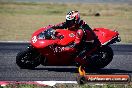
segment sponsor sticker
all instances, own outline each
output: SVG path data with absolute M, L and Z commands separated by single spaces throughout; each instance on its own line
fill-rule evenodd
M 86 75 L 85 77 L 88 83 L 89 82 L 130 82 L 130 75 L 118 75 L 114 74 L 116 75 Z

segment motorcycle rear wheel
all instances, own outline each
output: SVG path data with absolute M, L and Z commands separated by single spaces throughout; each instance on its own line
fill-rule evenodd
M 40 61 L 39 54 L 32 50 L 27 50 L 29 49 L 22 51 L 17 54 L 16 59 L 16 64 L 22 69 L 33 69 L 39 65 L 40 65 Z
M 113 57 L 113 51 L 111 47 L 109 46 L 103 46 L 96 52 L 98 53 L 96 53 L 90 58 L 88 58 L 88 62 L 89 64 L 88 68 L 93 69 L 97 69 L 104 68 L 106 66 L 112 61 Z M 94 55 L 95 55 L 95 56 L 94 57 Z

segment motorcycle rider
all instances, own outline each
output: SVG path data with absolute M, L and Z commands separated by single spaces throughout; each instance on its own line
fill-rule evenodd
M 80 54 L 76 57 L 75 62 L 80 65 L 82 65 L 86 62 L 83 59 L 86 54 L 90 49 L 95 47 L 97 44 L 101 44 L 100 43 L 97 37 L 93 31 L 89 26 L 90 25 L 85 24 L 87 23 L 85 22 L 84 21 L 80 19 L 80 15 L 78 11 L 71 11 L 67 13 L 66 18 L 66 22 L 63 22 L 59 24 L 53 26 L 54 29 L 67 29 L 73 31 L 77 32 L 76 33 L 76 36 L 75 41 L 71 44 L 67 46 L 63 47 L 62 51 L 63 50 L 72 50 L 70 51 L 77 49 L 77 50 L 79 53 Z M 86 32 L 87 30 L 87 34 Z

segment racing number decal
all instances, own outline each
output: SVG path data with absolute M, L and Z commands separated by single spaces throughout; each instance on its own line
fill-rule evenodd
M 35 35 L 32 39 L 32 42 L 35 43 L 36 43 L 37 39 Z

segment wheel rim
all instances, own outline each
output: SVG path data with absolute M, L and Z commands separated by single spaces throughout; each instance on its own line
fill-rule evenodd
M 108 52 L 101 52 L 100 55 L 101 53 L 101 58 L 105 60 L 108 54 L 106 53 Z
M 94 54 L 88 59 L 87 60 L 89 64 L 89 67 L 93 69 L 94 68 L 104 68 L 106 66 L 112 61 L 113 57 L 113 53 L 112 49 L 108 46 L 105 46 L 101 48 L 98 50 L 99 51 Z
M 24 54 L 21 56 L 21 59 L 19 59 L 19 63 L 21 63 L 20 67 L 23 68 L 33 68 L 39 65 L 40 63 L 40 56 L 41 55 L 30 52 L 28 52 Z
M 33 61 L 30 59 L 32 58 L 31 53 L 28 53 L 27 55 L 26 53 L 24 57 L 22 57 L 21 62 L 25 64 L 29 64 L 27 63 L 32 64 Z

